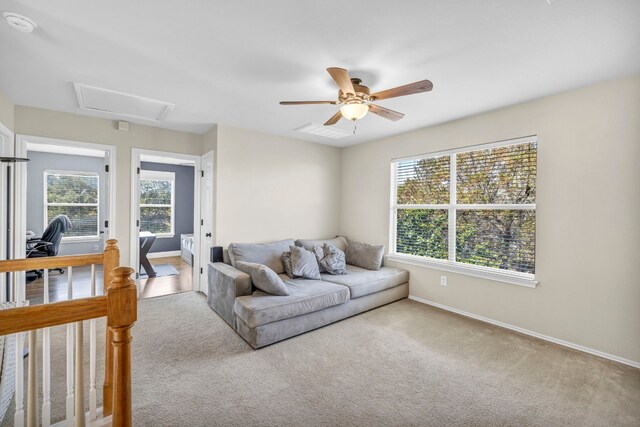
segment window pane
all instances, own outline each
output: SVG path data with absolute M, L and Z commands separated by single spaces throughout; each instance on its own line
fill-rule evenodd
M 535 238 L 535 211 L 531 210 L 457 210 L 456 242 L 456 261 L 507 270 L 534 274 Z
M 171 233 L 171 207 L 140 207 L 141 227 L 141 231 L 148 231 L 155 234 L 162 233 Z
M 47 203 L 98 203 L 98 176 L 59 174 L 52 174 L 46 173 L 47 187 Z
M 398 209 L 397 214 L 397 223 L 396 252 L 399 253 L 442 259 L 448 259 L 448 211 L 439 209 L 435 210 L 417 209 Z
M 94 206 L 48 206 L 47 213 L 47 224 L 57 215 L 61 214 L 65 215 L 70 219 L 71 227 L 65 234 L 66 237 L 73 236 L 98 236 L 98 207 Z
M 172 182 L 168 180 L 145 180 L 140 180 L 140 204 L 158 204 L 171 205 Z
M 448 204 L 450 199 L 449 186 L 450 157 L 447 155 L 424 159 L 405 161 L 397 163 L 396 180 L 397 198 L 397 204 Z
M 536 143 L 521 144 L 467 152 L 457 154 L 457 202 L 463 204 L 522 204 L 535 203 L 536 183 L 536 164 L 537 160 Z

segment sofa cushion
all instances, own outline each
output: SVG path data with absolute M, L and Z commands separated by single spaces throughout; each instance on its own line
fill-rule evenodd
M 239 270 L 250 275 L 253 285 L 257 288 L 272 295 L 285 296 L 289 295 L 288 289 L 280 277 L 271 269 L 262 264 L 251 263 L 242 261 L 238 261 L 236 264 L 238 270 Z
M 256 263 L 265 265 L 277 273 L 280 274 L 284 272 L 284 267 L 281 258 L 282 253 L 289 250 L 289 246 L 294 245 L 294 241 L 290 239 L 280 241 L 256 244 L 242 243 L 231 243 L 228 249 L 230 264 L 236 268 L 236 261 L 242 261 Z
M 336 247 L 346 253 L 347 247 L 347 239 L 342 236 L 338 236 L 332 239 L 313 240 L 305 239 L 299 239 L 295 241 L 295 245 L 303 247 L 308 250 L 313 251 L 316 246 L 321 246 L 325 243 L 329 244 Z
M 289 291 L 289 296 L 274 296 L 258 290 L 251 295 L 236 298 L 234 305 L 234 311 L 250 328 L 306 314 L 344 303 L 349 300 L 349 291 L 347 287 L 319 280 L 289 279 L 284 275 L 280 275 L 285 281 Z
M 349 264 L 368 269 L 369 270 L 377 270 L 381 267 L 384 254 L 384 245 L 373 245 L 348 239 L 348 246 L 346 252 L 346 262 Z
M 406 283 L 409 279 L 409 273 L 408 271 L 392 267 L 383 267 L 378 270 L 374 271 L 351 265 L 347 265 L 347 275 L 341 275 L 322 274 L 322 280 L 346 286 L 350 289 L 350 298 L 356 298 L 371 294 Z

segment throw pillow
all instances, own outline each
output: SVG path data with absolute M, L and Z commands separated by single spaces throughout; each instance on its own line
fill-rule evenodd
M 379 270 L 381 266 L 384 253 L 384 245 L 373 245 L 355 241 L 348 239 L 348 245 L 346 253 L 346 263 L 370 270 Z
M 265 265 L 241 261 L 236 261 L 236 268 L 250 275 L 253 283 L 255 287 L 269 294 L 281 296 L 289 296 L 289 291 L 285 284 L 279 276 L 271 269 Z
M 327 272 L 325 268 L 323 266 L 321 262 L 321 261 L 324 256 L 324 252 L 322 248 L 322 246 L 315 246 L 312 250 L 316 257 L 320 273 L 325 273 Z
M 314 253 L 298 246 L 290 246 L 292 274 L 295 276 L 310 279 L 320 280 L 321 278 L 316 257 Z
M 284 268 L 286 275 L 292 279 L 296 278 L 295 277 L 292 272 L 291 261 L 291 252 L 284 252 L 281 256 L 281 258 Z
M 336 247 L 325 242 L 321 247 L 319 246 L 315 247 L 316 256 L 319 256 L 318 261 L 321 271 L 335 275 L 343 275 L 347 274 L 345 256 L 344 252 Z

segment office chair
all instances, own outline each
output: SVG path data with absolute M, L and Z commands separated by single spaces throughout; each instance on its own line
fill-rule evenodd
M 71 223 L 69 219 L 66 215 L 57 215 L 51 220 L 41 237 L 32 238 L 27 240 L 27 258 L 49 257 L 57 255 L 62 237 L 71 227 Z M 31 272 L 35 273 L 38 278 L 41 278 L 43 274 L 42 270 L 32 270 Z M 63 274 L 64 270 L 60 268 L 55 269 Z

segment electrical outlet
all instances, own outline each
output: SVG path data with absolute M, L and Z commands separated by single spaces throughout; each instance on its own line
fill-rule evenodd
M 95 244 L 94 246 L 93 244 L 93 249 L 94 251 L 98 251 L 99 249 L 97 244 Z
M 445 276 L 441 276 L 440 279 L 440 285 L 446 287 L 447 285 L 447 277 Z

